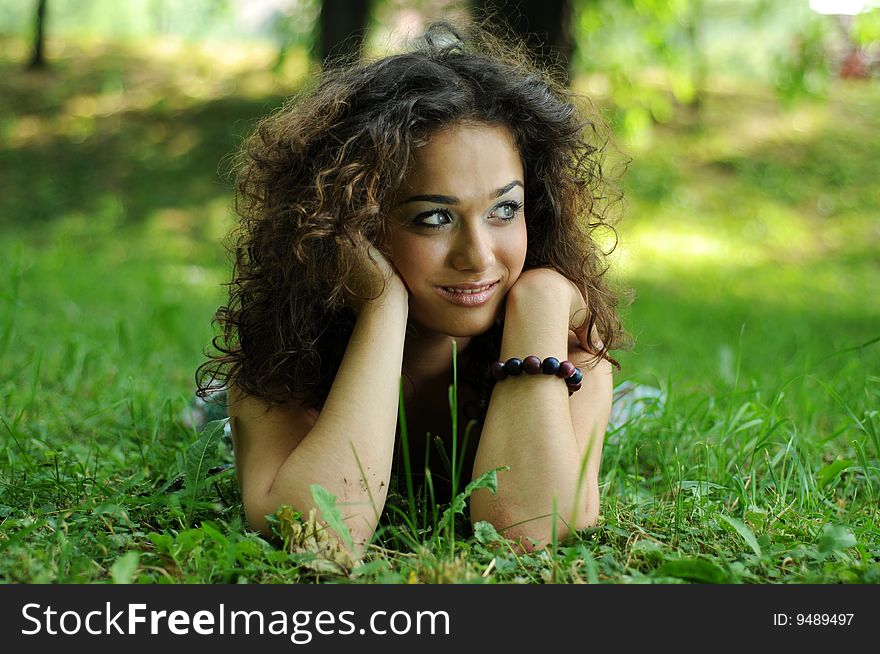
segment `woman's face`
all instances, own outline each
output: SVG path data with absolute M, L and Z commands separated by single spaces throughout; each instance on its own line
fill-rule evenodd
M 462 123 L 438 131 L 414 154 L 414 166 L 404 182 L 388 220 L 390 257 L 410 292 L 410 318 L 434 332 L 460 337 L 482 334 L 492 326 L 507 294 L 522 272 L 526 254 L 527 238 L 524 208 L 524 173 L 522 163 L 510 132 L 502 127 Z

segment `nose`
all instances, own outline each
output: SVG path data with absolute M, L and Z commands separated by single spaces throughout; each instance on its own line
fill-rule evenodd
M 482 272 L 492 267 L 495 262 L 495 257 L 493 243 L 486 225 L 481 221 L 475 221 L 476 224 L 463 226 L 456 235 L 450 255 L 452 265 L 456 270 L 464 272 Z

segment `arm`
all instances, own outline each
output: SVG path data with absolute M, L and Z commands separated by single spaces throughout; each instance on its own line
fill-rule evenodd
M 381 295 L 359 307 L 358 317 L 339 370 L 320 414 L 298 405 L 274 406 L 267 411 L 264 401 L 230 390 L 230 410 L 237 470 L 246 515 L 251 528 L 266 533 L 268 529 L 264 516 L 273 513 L 283 503 L 307 513 L 313 506 L 310 484 L 320 484 L 335 495 L 356 544 L 363 545 L 372 537 L 385 502 L 391 470 L 397 418 L 399 385 L 405 330 L 408 313 L 408 293 L 398 276 L 392 275 Z
M 598 477 L 602 443 L 610 414 L 612 383 L 610 364 L 603 359 L 590 368 L 585 364 L 590 358 L 575 338 L 569 336 L 570 324 L 581 324 L 585 306 L 581 294 L 568 280 L 553 270 L 538 269 L 524 272 L 507 296 L 501 359 L 531 355 L 572 360 L 584 373 L 583 388 L 569 397 L 566 385 L 557 377 L 541 375 L 510 377 L 495 385 L 475 458 L 474 476 L 505 464 L 510 470 L 499 473 L 497 494 L 493 495 L 485 490 L 475 491 L 471 503 L 471 520 L 489 520 L 509 538 L 522 540 L 523 546 L 529 547 L 528 539 L 534 539 L 540 546 L 551 542 L 554 497 L 556 504 L 556 532 L 560 540 L 568 534 L 570 527 L 576 529 L 594 524 L 599 512 Z

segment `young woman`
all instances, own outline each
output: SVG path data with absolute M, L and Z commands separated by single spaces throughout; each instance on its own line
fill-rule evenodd
M 602 172 L 596 125 L 583 114 L 564 87 L 531 66 L 520 47 L 476 31 L 465 37 L 446 24 L 433 25 L 413 52 L 328 70 L 287 106 L 262 122 L 243 148 L 237 171 L 238 228 L 229 303 L 217 313 L 224 334 L 214 342 L 219 352 L 199 370 L 203 393 L 219 383 L 227 387 L 237 473 L 249 525 L 266 533 L 266 516 L 285 503 L 307 513 L 314 505 L 309 486 L 319 484 L 335 494 L 356 543 L 367 544 L 376 529 L 392 479 L 402 477 L 402 446 L 397 428 L 401 378 L 412 471 L 417 478 L 428 468 L 438 495 L 499 467 L 497 491 L 476 490 L 470 502 L 471 521 L 486 520 L 527 549 L 547 544 L 555 527 L 557 538 L 595 523 L 599 512 L 598 479 L 602 446 L 611 408 L 612 384 L 610 348 L 619 346 L 623 334 L 614 309 L 616 301 L 604 280 L 603 254 L 590 235 L 598 228 L 611 228 L 603 216 L 611 192 Z M 459 477 L 454 483 L 440 462 L 453 448 L 448 389 L 453 380 L 453 339 L 458 350 L 459 450 L 466 423 L 473 421 Z

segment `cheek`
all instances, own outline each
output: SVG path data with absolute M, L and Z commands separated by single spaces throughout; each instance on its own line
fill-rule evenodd
M 502 249 L 506 265 L 511 274 L 512 280 L 518 277 L 523 268 L 527 252 L 528 239 L 524 220 L 519 222 L 516 229 L 511 229 L 509 235 L 505 235 Z
M 424 239 L 405 232 L 392 235 L 390 242 L 390 259 L 410 289 L 421 280 L 425 279 L 442 263 L 444 255 L 441 246 L 440 239 Z

